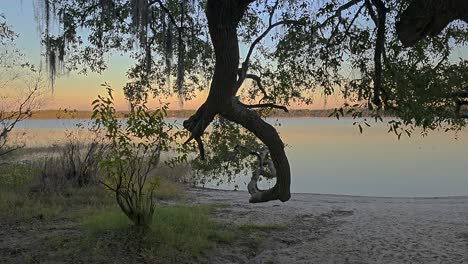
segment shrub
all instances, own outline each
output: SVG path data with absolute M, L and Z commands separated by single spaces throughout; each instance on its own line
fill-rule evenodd
M 59 153 L 54 153 L 52 156 L 45 158 L 40 167 L 39 173 L 39 177 L 41 191 L 58 191 L 67 186 L 81 187 L 98 182 L 99 164 L 105 154 L 106 145 L 94 141 L 90 143 L 81 143 L 77 140 L 69 140 Z
M 104 84 L 107 89 L 107 97 L 99 96 L 93 103 L 93 113 L 92 117 L 95 121 L 95 131 L 102 131 L 106 136 L 109 142 L 109 150 L 108 154 L 101 164 L 103 169 L 104 177 L 101 183 L 114 193 L 119 207 L 136 226 L 148 228 L 153 217 L 155 206 L 154 191 L 157 184 L 156 178 L 151 176 L 159 162 L 161 151 L 166 151 L 172 139 L 169 133 L 172 127 L 163 120 L 166 115 L 167 105 L 153 111 L 147 108 L 145 102 L 134 103 L 131 112 L 126 120 L 117 119 L 116 110 L 114 106 L 113 91 L 108 84 Z

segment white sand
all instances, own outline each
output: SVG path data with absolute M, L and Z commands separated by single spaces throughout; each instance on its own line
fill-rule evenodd
M 269 231 L 264 234 L 269 236 L 258 245 L 249 243 L 249 237 L 232 245 L 218 244 L 209 255 L 208 259 L 201 262 L 215 263 L 377 263 L 468 263 L 468 197 L 434 198 L 385 198 L 344 196 L 309 194 L 293 194 L 292 199 L 286 203 L 276 202 L 261 204 L 248 204 L 248 193 L 240 192 L 193 189 L 189 192 L 193 195 L 194 203 L 220 203 L 230 205 L 217 211 L 218 221 L 235 224 L 285 224 L 287 229 Z

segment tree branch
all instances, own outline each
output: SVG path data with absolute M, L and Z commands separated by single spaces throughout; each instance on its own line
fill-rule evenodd
M 272 108 L 279 109 L 283 110 L 283 111 L 288 113 L 290 111 L 284 106 L 278 105 L 271 103 L 267 103 L 259 104 L 249 105 L 241 103 L 243 106 L 249 109 L 258 108 Z
M 249 62 L 251 56 L 255 47 L 262 39 L 268 35 L 270 31 L 276 27 L 283 25 L 288 25 L 292 24 L 301 25 L 303 24 L 299 21 L 297 20 L 283 20 L 272 24 L 258 37 L 254 40 L 249 49 L 248 53 L 244 62 L 243 65 L 247 65 Z M 247 70 L 247 69 L 248 68 L 244 69 Z
M 264 99 L 270 98 L 267 93 L 265 89 L 262 84 L 261 79 L 260 77 L 254 74 L 246 74 L 245 78 L 247 79 L 251 79 L 255 81 L 258 87 L 263 94 L 265 96 L 261 99 L 263 100 Z
M 300 25 L 304 24 L 297 20 L 283 20 L 272 24 L 259 36 L 253 41 L 250 47 L 245 60 L 242 64 L 241 72 L 237 83 L 237 88 L 239 88 L 242 84 L 246 77 L 247 72 L 250 59 L 251 56 L 255 47 L 262 39 L 268 35 L 271 30 L 278 26 L 292 24 Z
M 241 5 L 246 6 L 247 6 L 256 1 L 257 0 L 242 0 L 240 1 Z
M 322 27 L 330 21 L 336 18 L 341 16 L 341 12 L 349 8 L 350 8 L 355 5 L 362 1 L 363 0 L 352 0 L 339 7 L 335 12 L 335 14 L 328 18 L 322 23 L 321 22 L 320 27 Z
M 378 20 L 376 13 L 374 11 L 371 3 L 370 0 L 365 0 L 365 4 L 371 18 L 376 26 L 378 26 L 379 23 Z
M 350 23 L 346 29 L 345 30 L 343 35 L 339 40 L 334 42 L 334 43 L 331 43 L 332 38 L 336 37 L 335 36 L 335 33 L 332 33 L 332 34 L 328 40 L 326 47 L 327 51 L 333 44 L 334 46 L 336 43 L 340 43 L 344 41 L 344 40 L 349 34 L 349 32 L 351 28 L 354 24 L 356 20 L 361 12 L 365 5 L 363 4 L 358 10 L 355 14 L 353 18 L 351 19 Z M 338 24 L 332 32 L 336 32 L 338 30 L 339 24 Z
M 205 130 L 215 117 L 215 113 L 213 111 L 209 110 L 205 103 L 198 109 L 196 113 L 187 120 L 183 121 L 183 125 L 186 130 L 190 131 L 191 135 L 183 144 L 185 145 L 194 140 L 196 141 L 199 149 L 201 159 L 203 160 L 205 156 L 204 146 L 201 138 Z
M 288 160 L 284 150 L 284 144 L 275 129 L 261 118 L 258 114 L 244 107 L 237 99 L 233 98 L 229 109 L 221 113 L 221 115 L 229 120 L 239 124 L 251 132 L 265 144 L 268 148 L 274 168 L 276 172 L 276 185 L 270 189 L 258 191 L 251 195 L 250 202 L 253 203 L 265 202 L 273 200 L 279 200 L 284 202 L 290 199 L 290 190 L 289 190 L 291 181 L 290 168 Z
M 249 64 L 250 58 L 256 45 L 264 38 L 268 35 L 270 31 L 276 27 L 283 25 L 290 24 L 302 24 L 300 21 L 296 20 L 284 20 L 273 23 L 273 17 L 275 12 L 279 5 L 279 0 L 276 0 L 275 3 L 269 13 L 269 21 L 267 29 L 259 36 L 252 42 L 242 66 L 237 84 L 237 89 L 241 86 L 246 77 L 247 72 Z M 251 1 L 247 0 L 250 3 L 254 1 Z
M 382 105 L 381 104 L 380 95 L 382 88 L 382 57 L 384 52 L 385 46 L 386 16 L 387 10 L 384 3 L 380 0 L 372 0 L 377 9 L 378 15 L 377 35 L 374 56 L 374 86 L 373 103 L 378 106 Z
M 177 22 L 173 15 L 167 7 L 163 4 L 161 0 L 153 0 L 149 2 L 148 1 L 148 6 L 153 6 L 156 2 L 160 7 L 168 16 L 170 20 L 177 30 L 179 31 L 181 30 L 179 26 L 178 27 Z

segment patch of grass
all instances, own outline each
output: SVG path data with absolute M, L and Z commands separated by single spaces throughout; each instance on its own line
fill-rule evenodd
M 96 212 L 83 220 L 82 225 L 83 229 L 88 233 L 89 242 L 94 249 L 99 248 L 100 252 L 108 252 L 109 248 L 103 248 L 103 245 L 110 244 L 105 242 L 110 238 L 121 247 L 130 245 L 134 245 L 130 251 L 135 250 L 147 261 L 164 260 L 163 263 L 177 263 L 182 260 L 190 259 L 201 255 L 204 250 L 210 247 L 213 242 L 228 242 L 234 240 L 234 233 L 229 230 L 223 230 L 220 225 L 211 220 L 210 215 L 212 208 L 207 206 L 199 206 L 178 205 L 174 206 L 157 206 L 155 213 L 154 218 L 149 230 L 142 231 L 132 227 L 130 222 L 127 218 L 119 209 L 114 207 L 100 212 Z
M 107 191 L 101 186 L 91 186 L 84 188 L 77 188 L 67 187 L 58 193 L 54 192 L 44 192 L 31 187 L 34 186 L 33 165 L 20 165 L 16 164 L 0 172 L 0 217 L 16 221 L 27 221 L 35 219 L 40 220 L 48 220 L 58 217 L 64 217 L 77 216 L 84 210 L 106 207 L 114 203 L 113 199 Z
M 97 185 L 80 188 L 67 188 L 63 190 L 62 195 L 64 199 L 68 206 L 83 208 L 97 208 L 97 209 L 109 206 L 115 204 L 115 199 L 112 193 L 103 187 L 104 186 Z
M 158 183 L 154 193 L 156 198 L 160 200 L 170 200 L 183 201 L 187 199 L 187 196 L 184 191 L 182 186 L 181 185 L 174 182 L 165 177 L 159 177 L 158 179 Z
M 105 209 L 101 211 L 98 211 L 94 214 L 88 217 L 83 218 L 82 226 L 89 234 L 93 236 L 97 236 L 100 234 L 112 232 L 118 232 L 127 229 L 131 223 L 129 219 L 119 210 L 117 208 L 113 209 Z
M 154 234 L 160 241 L 164 247 L 175 248 L 182 252 L 186 252 L 192 255 L 197 255 L 210 246 L 210 238 L 215 238 L 218 240 L 225 238 L 221 230 L 217 230 L 217 225 L 211 220 L 209 215 L 212 209 L 210 207 L 202 206 L 193 206 L 179 205 L 177 206 L 163 206 L 156 209 L 154 221 L 152 227 Z
M 10 192 L 0 192 L 0 216 L 11 219 L 26 221 L 34 219 L 41 220 L 48 220 L 58 215 L 63 209 L 62 205 L 57 203 L 47 203 L 42 200 L 44 199 L 32 198 L 27 196 L 20 193 Z
M 28 187 L 34 179 L 34 173 L 35 167 L 31 165 L 23 164 L 11 163 L 13 164 L 5 164 L 0 167 L 0 191 L 10 191 L 24 189 Z

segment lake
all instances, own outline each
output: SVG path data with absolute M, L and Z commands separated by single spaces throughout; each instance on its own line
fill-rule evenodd
M 297 193 L 315 193 L 338 194 L 370 196 L 417 197 L 468 196 L 468 129 L 459 132 L 455 139 L 455 133 L 433 132 L 422 138 L 417 132 L 410 138 L 402 136 L 400 140 L 393 134 L 388 134 L 386 124 L 375 124 L 371 123 L 372 127 L 365 129 L 362 135 L 351 119 L 313 118 L 283 118 L 268 120 L 272 123 L 280 121 L 281 125 L 277 128 L 287 146 L 287 152 L 291 167 L 292 181 L 291 191 Z M 62 135 L 65 129 L 73 129 L 75 124 L 84 120 L 27 120 L 19 125 L 20 129 L 30 135 L 29 140 L 46 144 Z M 250 175 L 241 175 L 236 183 L 218 186 L 224 189 L 233 189 L 235 184 L 245 190 L 245 185 L 249 180 Z M 267 187 L 275 183 L 264 182 L 260 187 Z

